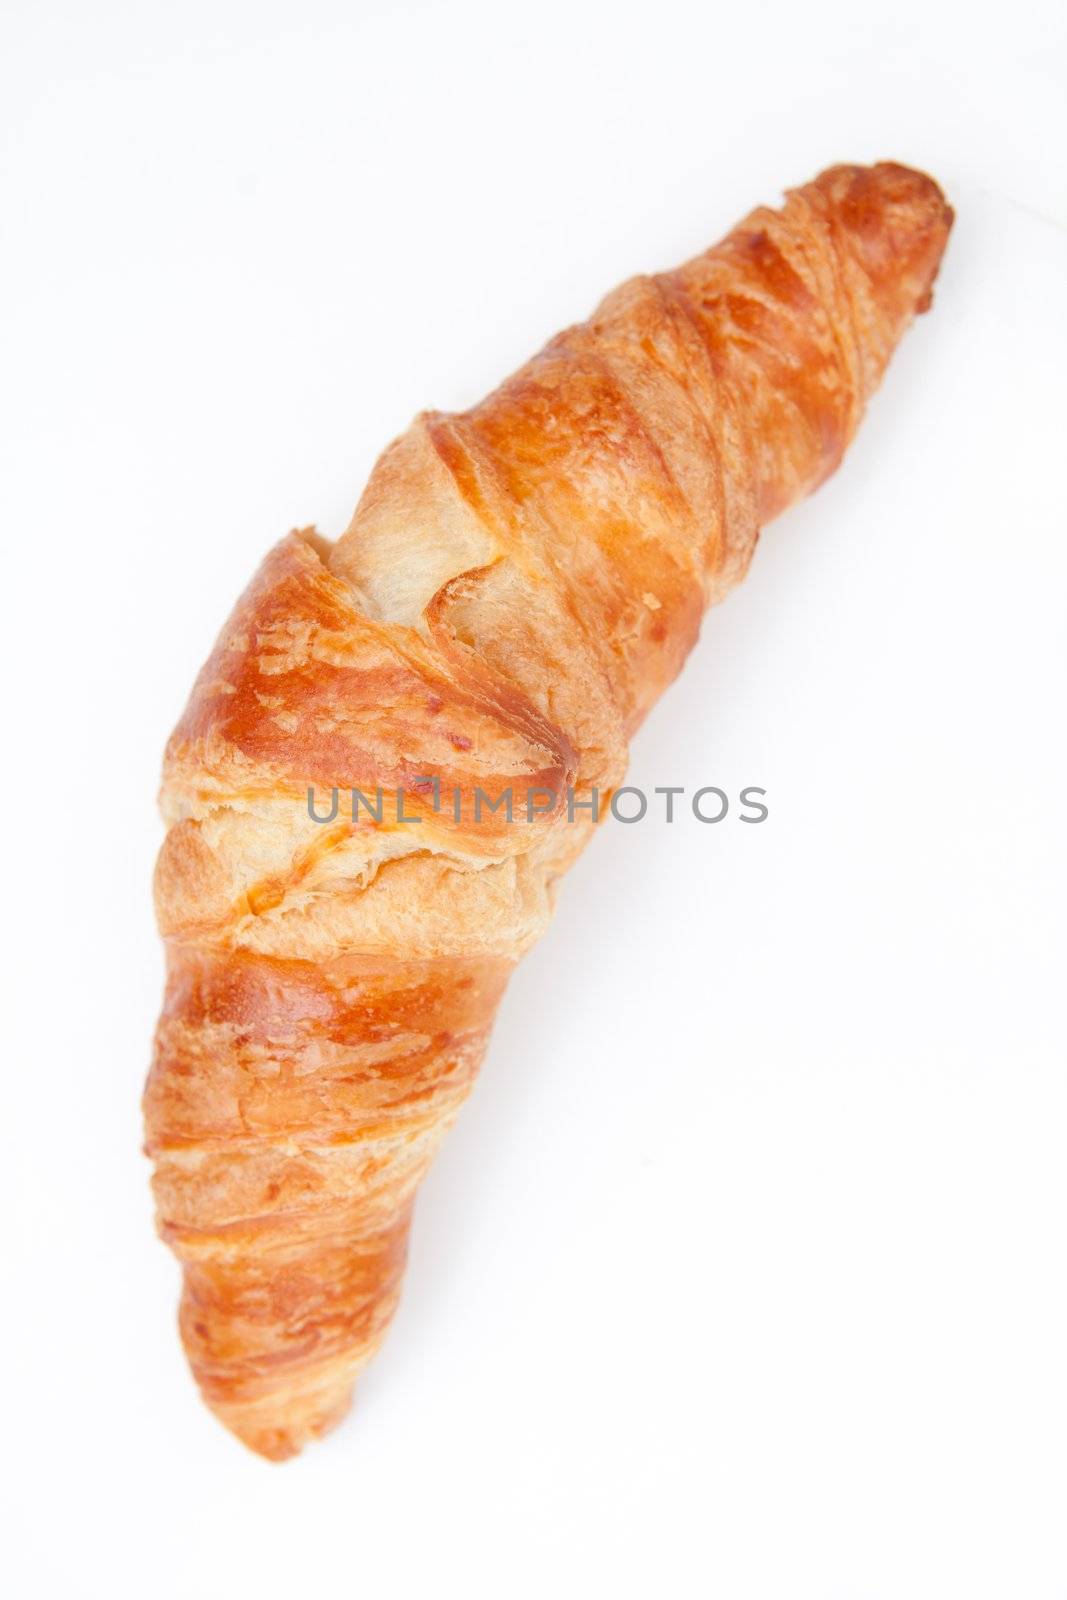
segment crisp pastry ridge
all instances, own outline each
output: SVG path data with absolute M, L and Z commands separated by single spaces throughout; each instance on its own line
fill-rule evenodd
M 474 1080 L 510 969 L 548 923 L 556 883 L 593 831 L 587 810 L 565 816 L 564 791 L 609 793 L 624 774 L 629 738 L 695 643 L 703 612 L 744 576 L 762 525 L 819 484 L 837 465 L 903 331 L 927 305 L 953 215 L 930 177 L 895 164 L 833 167 L 674 272 L 631 279 L 466 414 L 423 413 L 379 458 L 347 532 L 332 546 L 311 530 L 292 533 L 270 551 L 228 620 L 166 750 L 161 805 L 168 831 L 157 863 L 156 899 L 169 976 L 143 1108 L 160 1232 L 184 1265 L 181 1335 L 203 1398 L 254 1451 L 281 1460 L 337 1422 L 349 1406 L 353 1379 L 377 1348 L 397 1302 L 415 1189 Z M 418 827 L 341 812 L 331 824 L 311 820 L 307 788 L 405 791 Z M 474 823 L 472 796 L 521 784 L 559 799 L 521 827 L 485 809 Z M 459 802 L 434 807 L 429 776 Z

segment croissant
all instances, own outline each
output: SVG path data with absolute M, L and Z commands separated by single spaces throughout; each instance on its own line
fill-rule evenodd
M 223 630 L 166 750 L 161 805 L 167 831 L 156 871 L 156 904 L 167 953 L 166 994 L 143 1104 L 159 1230 L 184 1265 L 181 1338 L 206 1404 L 252 1450 L 282 1460 L 338 1422 L 397 1305 L 415 1190 L 473 1083 L 510 970 L 549 922 L 556 883 L 597 826 L 593 800 L 621 784 L 630 736 L 695 644 L 703 612 L 744 576 L 762 526 L 833 472 L 911 317 L 926 309 L 953 215 L 932 179 L 896 164 L 834 167 L 788 196 L 782 210 L 757 209 L 717 246 L 675 271 L 629 281 L 468 413 L 425 412 L 379 458 L 347 532 L 332 545 L 311 530 L 291 533 L 268 554 Z M 509 819 L 501 795 L 540 796 Z

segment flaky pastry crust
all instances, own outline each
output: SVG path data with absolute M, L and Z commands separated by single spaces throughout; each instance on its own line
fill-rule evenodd
M 630 280 L 468 413 L 424 413 L 378 460 L 348 531 L 332 546 L 310 531 L 290 534 L 269 553 L 226 625 L 167 747 L 161 805 L 168 829 L 155 877 L 158 915 L 167 950 L 168 984 L 144 1106 L 160 1231 L 185 1268 L 180 1330 L 199 1387 L 215 1414 L 255 1451 L 280 1460 L 335 1423 L 348 1407 L 354 1377 L 377 1348 L 397 1302 L 414 1192 L 475 1077 L 509 971 L 549 921 L 555 884 L 592 832 L 589 812 L 566 816 L 565 792 L 606 794 L 622 780 L 629 738 L 694 645 L 704 611 L 744 576 L 761 526 L 834 471 L 904 329 L 927 306 L 952 216 L 933 180 L 895 164 L 833 167 L 774 209 L 757 209 L 717 246 L 673 272 Z M 326 825 L 308 815 L 307 789 L 403 792 L 417 826 L 342 810 Z M 493 811 L 473 820 L 473 795 L 506 789 L 551 791 L 558 801 L 520 825 Z

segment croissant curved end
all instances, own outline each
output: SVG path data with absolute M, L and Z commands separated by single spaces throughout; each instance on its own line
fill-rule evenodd
M 887 310 L 908 317 L 926 312 L 932 304 L 932 291 L 954 215 L 938 184 L 925 173 L 891 162 L 881 162 L 870 168 L 845 166 L 830 169 L 817 181 L 826 189 L 880 302 Z

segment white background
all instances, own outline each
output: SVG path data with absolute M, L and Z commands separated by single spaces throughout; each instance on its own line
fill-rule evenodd
M 3 1457 L 12 1477 L 1 1560 L 16 1596 L 710 1596 L 728 1600 L 1039 1600 L 1067 1595 L 1067 1093 L 1063 1012 L 1063 711 L 1064 36 L 1054 4 L 853 3 L 525 5 L 23 4 L 5 7 L 0 85 L 5 788 L 5 1204 Z M 424 405 L 467 406 L 627 274 L 673 265 L 825 163 L 886 157 L 932 170 L 959 212 L 933 313 L 910 334 L 839 477 L 766 534 L 747 585 L 708 621 L 698 652 L 633 749 L 633 782 L 768 788 L 768 824 L 608 826 L 566 883 L 555 927 L 514 978 L 479 1088 L 421 1195 L 403 1308 L 343 1430 L 283 1468 L 245 1453 L 199 1405 L 173 1326 L 178 1270 L 153 1233 L 137 1108 L 162 977 L 149 899 L 160 749 L 216 631 L 267 546 L 295 523 L 341 532 L 376 452 Z

